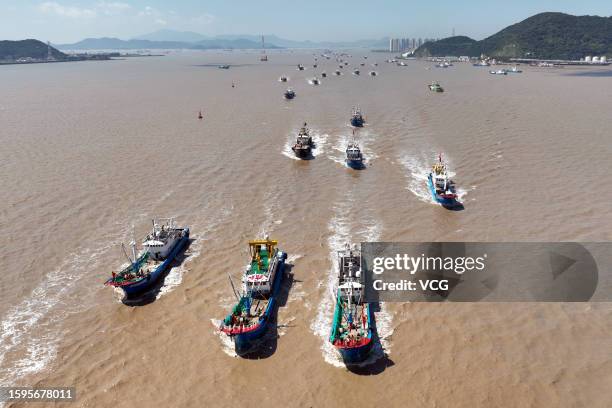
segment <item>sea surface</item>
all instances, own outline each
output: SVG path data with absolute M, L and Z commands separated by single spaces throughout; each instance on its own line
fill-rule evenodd
M 270 53 L 270 62 L 260 62 L 258 53 L 204 52 L 122 60 L 0 67 L 0 386 L 76 386 L 78 407 L 315 406 L 454 406 L 458 407 L 609 406 L 612 396 L 612 305 L 608 303 L 446 303 L 385 303 L 375 314 L 380 341 L 369 362 L 349 371 L 327 341 L 332 315 L 336 251 L 352 241 L 608 241 L 612 239 L 611 139 L 612 81 L 606 74 L 583 76 L 584 69 L 522 67 L 524 73 L 498 77 L 466 63 L 442 70 L 425 61 L 410 61 L 405 68 L 383 62 L 389 54 L 354 52 L 341 76 L 333 76 L 339 62 L 320 59 L 316 70 L 312 51 Z M 291 263 L 269 351 L 258 360 L 235 357 L 231 343 L 215 329 L 234 301 L 227 275 L 238 276 L 248 261 L 247 240 L 268 234 L 279 241 Z M 152 218 L 171 216 L 191 228 L 193 241 L 151 304 L 127 307 L 103 281 L 126 261 L 119 246 L 130 241 L 132 225 L 139 237 L 147 233 Z M 432 202 L 426 187 L 426 172 L 440 152 L 448 160 L 459 189 L 464 211 L 449 211 Z M 367 169 L 355 172 L 344 165 L 344 149 L 353 134 L 348 123 L 353 106 L 362 108 L 368 124 L 355 135 L 365 152 Z M 317 144 L 314 160 L 296 161 L 289 147 L 303 121 L 311 127 Z M 429 92 L 427 85 L 437 79 L 446 90 L 441 94 Z M 318 87 L 307 81 L 324 70 L 328 75 Z M 287 102 L 282 95 L 287 86 L 295 90 L 298 97 Z M 283 73 L 291 79 L 287 85 L 277 81 Z M 361 76 L 351 72 L 362 61 Z M 217 69 L 216 64 L 231 64 L 230 70 Z

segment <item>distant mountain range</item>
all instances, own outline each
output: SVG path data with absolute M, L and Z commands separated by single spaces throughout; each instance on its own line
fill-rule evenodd
M 0 41 L 0 60 L 18 60 L 24 58 L 38 59 L 42 60 L 48 58 L 49 49 L 46 43 L 33 39 L 26 39 L 28 40 L 14 41 Z M 51 48 L 51 54 L 54 59 L 59 60 L 67 59 L 67 55 L 52 47 Z
M 123 50 L 134 49 L 261 49 L 261 35 L 221 35 L 210 37 L 195 32 L 164 29 L 127 40 L 115 38 L 88 38 L 73 44 L 57 44 L 58 48 L 64 50 L 81 50 L 104 49 Z M 284 39 L 274 35 L 265 35 L 265 45 L 266 49 L 285 48 L 387 48 L 389 39 L 350 41 L 352 42 L 325 42 L 297 41 Z
M 196 42 L 147 40 L 141 39 L 122 40 L 117 38 L 106 38 L 89 38 L 73 44 L 60 44 L 56 47 L 63 50 L 98 50 L 102 49 L 107 50 L 122 50 L 145 49 L 257 49 L 261 48 L 261 43 L 245 39 L 228 40 L 218 39 L 201 40 Z M 267 44 L 266 48 L 270 49 L 279 48 L 278 46 L 271 44 Z
M 493 57 L 518 58 L 559 59 L 577 60 L 588 55 L 612 55 L 612 17 L 586 16 L 574 16 L 566 14 L 549 12 L 535 15 L 508 27 L 489 37 L 479 41 L 463 36 L 450 37 L 434 42 L 425 43 L 415 51 L 415 55 L 420 57 L 435 56 L 466 56 L 477 57 L 482 54 Z

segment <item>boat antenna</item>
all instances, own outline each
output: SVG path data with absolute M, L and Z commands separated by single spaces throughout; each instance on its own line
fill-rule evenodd
M 240 296 L 238 294 L 237 290 L 235 288 L 233 281 L 231 277 L 232 276 L 228 274 L 228 276 L 233 292 L 235 296 L 238 301 L 240 300 Z

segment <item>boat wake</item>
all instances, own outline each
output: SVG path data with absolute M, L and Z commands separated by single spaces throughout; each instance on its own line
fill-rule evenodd
M 327 281 L 319 281 L 320 286 L 325 285 L 325 290 L 320 301 L 317 315 L 311 326 L 311 330 L 322 339 L 321 349 L 326 362 L 337 367 L 344 367 L 344 363 L 341 357 L 333 345 L 329 342 L 330 331 L 333 315 L 334 293 L 337 277 L 339 272 L 336 260 L 337 251 L 342 250 L 347 242 L 350 242 L 350 231 L 349 220 L 339 214 L 347 213 L 341 209 L 336 208 L 336 215 L 330 222 L 328 227 L 332 234 L 328 239 L 328 244 L 330 251 L 330 260 L 332 267 L 331 271 L 327 275 Z
M 224 353 L 231 357 L 239 357 L 235 351 L 234 344 L 230 337 L 221 331 L 219 328 L 221 324 L 221 320 L 215 319 L 211 319 L 211 323 L 215 328 L 215 333 L 219 338 L 222 345 L 222 349 Z
M 432 197 L 427 184 L 428 175 L 430 168 L 425 156 L 424 154 L 420 157 L 406 155 L 398 159 L 407 172 L 406 176 L 408 180 L 407 189 L 413 193 L 418 199 L 426 203 L 429 203 L 434 205 L 438 205 Z
M 116 243 L 122 234 L 117 233 L 114 235 L 102 236 L 100 240 L 109 244 L 94 249 L 84 248 L 72 254 L 56 269 L 47 274 L 44 280 L 35 288 L 30 296 L 9 310 L 0 323 L 1 330 L 0 341 L 0 386 L 12 386 L 15 380 L 40 371 L 55 358 L 62 333 L 61 324 L 68 315 L 83 310 L 85 305 L 67 305 L 65 298 L 72 286 L 66 284 L 83 279 L 83 271 L 94 270 L 101 267 L 101 262 L 106 254 L 116 249 Z

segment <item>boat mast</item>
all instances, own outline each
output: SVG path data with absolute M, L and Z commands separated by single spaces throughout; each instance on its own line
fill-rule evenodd
M 134 225 L 132 225 L 132 239 L 130 243 L 130 244 L 132 248 L 133 264 L 135 264 L 137 259 L 136 256 L 136 249 L 135 230 Z

